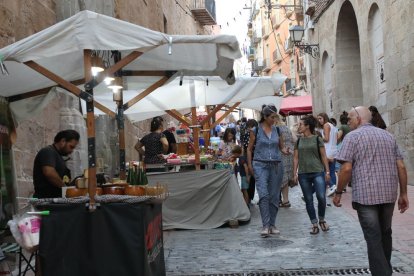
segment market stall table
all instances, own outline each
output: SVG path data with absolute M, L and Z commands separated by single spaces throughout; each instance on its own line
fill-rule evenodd
M 235 177 L 228 168 L 223 170 L 211 170 L 191 171 L 175 173 L 165 173 L 148 175 L 148 179 L 150 183 L 155 183 L 159 182 L 168 186 L 169 196 L 163 204 L 163 229 L 210 229 L 219 227 L 232 220 L 245 221 L 250 221 L 250 212 L 242 196 L 239 185 Z
M 50 210 L 50 216 L 43 216 L 40 237 L 39 252 L 42 276 L 74 276 L 91 275 L 102 276 L 123 275 L 127 276 L 134 275 L 165 275 L 165 269 L 163 245 L 161 204 L 134 203 L 136 204 L 116 202 L 118 203 L 101 203 L 95 212 L 89 212 L 84 203 L 74 204 L 52 204 L 42 205 L 43 209 Z

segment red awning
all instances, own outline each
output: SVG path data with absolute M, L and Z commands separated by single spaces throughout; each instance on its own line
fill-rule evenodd
M 301 115 L 308 114 L 312 113 L 312 99 L 311 95 L 308 95 L 304 96 L 290 96 L 282 99 L 281 105 L 279 113 L 284 116 L 293 115 Z

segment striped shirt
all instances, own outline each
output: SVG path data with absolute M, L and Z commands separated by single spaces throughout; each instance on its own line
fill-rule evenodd
M 352 201 L 365 205 L 371 205 L 389 203 L 393 203 L 397 200 L 399 179 L 398 177 L 397 160 L 403 160 L 402 156 L 399 150 L 395 139 L 389 132 L 373 126 L 370 124 L 365 124 L 347 134 L 343 141 L 342 147 L 335 158 L 339 161 L 352 163 Z

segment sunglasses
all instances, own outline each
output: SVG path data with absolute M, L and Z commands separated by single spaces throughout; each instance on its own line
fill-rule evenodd
M 357 118 L 360 118 L 360 115 L 357 110 L 355 106 L 352 106 L 352 107 L 356 113 L 357 114 Z M 351 119 L 350 117 L 347 117 L 347 118 L 348 123 Z

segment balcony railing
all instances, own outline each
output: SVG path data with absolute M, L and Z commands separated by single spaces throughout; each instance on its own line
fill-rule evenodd
M 250 37 L 250 39 L 253 35 L 253 29 L 252 28 L 248 28 L 248 32 L 247 33 L 248 37 Z
M 248 55 L 249 62 L 253 62 L 255 57 L 255 52 L 254 48 L 249 48 L 249 57 Z
M 268 23 L 265 23 L 263 27 L 262 26 L 262 31 L 263 39 L 267 39 L 268 38 L 270 33 L 270 29 Z
M 254 31 L 253 32 L 253 42 L 256 43 L 260 42 L 260 41 L 262 38 L 261 30 L 259 29 Z
M 273 50 L 273 62 L 279 64 L 282 60 L 282 58 L 278 49 L 277 48 L 274 52 Z
M 263 67 L 263 60 L 262 58 L 258 58 L 254 61 L 253 66 L 253 71 L 262 71 Z
M 215 0 L 193 0 L 193 5 L 191 9 L 191 11 L 197 21 L 202 25 L 215 25 L 217 24 L 216 19 L 216 11 Z
M 270 71 L 272 67 L 272 62 L 271 64 L 270 58 L 265 58 L 263 61 L 263 70 L 264 72 L 268 72 Z
M 302 4 L 302 0 L 295 0 L 294 3 L 295 6 L 294 11 L 296 18 L 296 20 L 300 21 L 303 20 L 304 16 L 304 12 Z
M 273 15 L 271 19 L 272 23 L 273 29 L 278 29 L 281 23 L 278 15 L 274 14 L 276 15 Z M 277 10 L 276 12 L 278 12 Z

